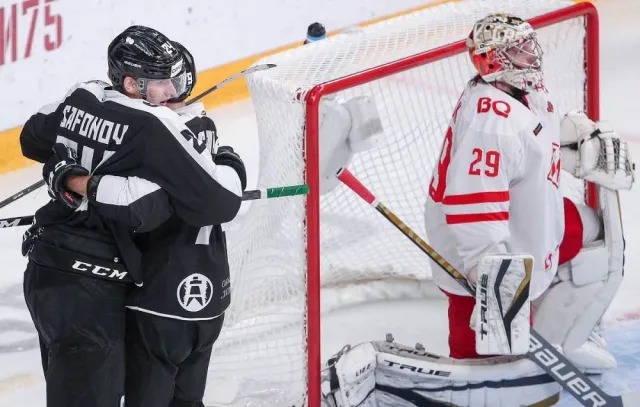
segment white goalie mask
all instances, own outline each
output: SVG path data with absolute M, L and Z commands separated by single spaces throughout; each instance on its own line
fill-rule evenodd
M 537 40 L 536 33 L 530 24 L 518 17 L 508 14 L 498 13 L 489 15 L 475 23 L 472 31 L 467 41 L 467 46 L 472 63 L 481 77 L 487 82 L 501 81 L 521 90 L 528 91 L 538 90 L 544 88 L 542 66 L 542 50 Z

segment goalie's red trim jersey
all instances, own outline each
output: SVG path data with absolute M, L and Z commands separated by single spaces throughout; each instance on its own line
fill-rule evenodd
M 557 271 L 559 246 L 564 232 L 564 214 L 563 197 L 559 187 L 561 167 L 560 160 L 559 133 L 560 117 L 546 89 L 530 93 L 521 101 L 498 89 L 481 81 L 472 81 L 463 93 L 455 109 L 429 189 L 425 215 L 427 234 L 433 247 L 460 271 L 467 273 L 485 255 L 491 253 L 527 253 L 534 256 L 534 268 L 531 285 L 531 297 L 536 298 L 549 286 Z M 469 295 L 439 267 L 432 267 L 434 279 L 441 288 L 453 294 Z

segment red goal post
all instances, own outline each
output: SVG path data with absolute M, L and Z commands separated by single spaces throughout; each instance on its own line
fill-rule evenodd
M 307 278 L 307 306 L 308 394 L 309 406 L 317 406 L 316 400 L 320 400 L 320 374 L 322 366 L 320 343 L 320 214 L 319 133 L 319 124 L 320 102 L 324 97 L 414 68 L 466 52 L 465 40 L 460 41 L 434 49 L 316 85 L 306 95 L 306 131 L 305 146 L 306 168 L 306 181 L 310 189 L 306 204 L 307 250 L 308 273 Z M 600 120 L 599 97 L 599 23 L 597 10 L 591 3 L 583 2 L 529 19 L 534 28 L 539 29 L 580 17 L 584 17 L 586 32 L 584 39 L 584 66 L 586 77 L 584 84 L 584 108 L 591 120 Z M 594 207 L 597 201 L 597 192 L 594 185 L 589 184 L 585 189 L 585 201 Z

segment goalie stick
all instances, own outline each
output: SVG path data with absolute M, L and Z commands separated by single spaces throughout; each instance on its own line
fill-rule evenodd
M 531 327 L 530 345 L 528 357 L 549 375 L 577 400 L 584 406 L 591 407 L 627 407 L 639 405 L 640 397 L 640 390 L 620 396 L 613 396 L 606 393 L 581 372 L 563 355 Z M 443 258 L 408 226 L 381 202 L 350 172 L 343 168 L 336 175 L 338 179 L 361 198 L 372 206 L 444 270 L 472 295 L 474 295 L 474 290 L 463 275 Z
M 242 199 L 244 201 L 279 198 L 291 196 L 304 195 L 308 194 L 309 189 L 307 184 L 298 185 L 261 189 L 244 191 Z M 25 226 L 33 224 L 34 218 L 34 214 L 25 216 L 0 219 L 0 229 L 12 227 Z
M 276 67 L 276 64 L 264 64 L 251 67 L 236 74 L 230 77 L 215 85 L 209 89 L 197 96 L 185 103 L 187 106 L 197 101 L 223 86 L 243 76 L 256 72 L 269 69 Z

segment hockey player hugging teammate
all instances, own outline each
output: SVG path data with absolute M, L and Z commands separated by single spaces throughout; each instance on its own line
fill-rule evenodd
M 58 103 L 45 106 L 28 120 L 19 136 L 24 156 L 43 163 L 43 173 L 52 200 L 36 212 L 36 223 L 24 234 L 23 254 L 29 257 L 24 284 L 25 298 L 39 336 L 47 388 L 47 406 L 122 407 L 127 387 L 127 405 L 201 405 L 211 345 L 219 333 L 223 313 L 229 302 L 225 238 L 219 225 L 231 221 L 238 212 L 246 179 L 243 162 L 230 148 L 219 147 L 214 157 L 210 151 L 216 127 L 209 118 L 186 111 L 174 112 L 167 107 L 189 93 L 194 80 L 185 49 L 156 30 L 141 26 L 131 26 L 114 38 L 107 50 L 109 84 L 97 80 L 78 84 Z M 184 321 L 176 317 L 176 278 L 194 286 L 195 280 L 208 286 L 208 295 L 199 305 L 190 306 L 186 317 L 198 316 L 199 321 Z M 144 374 L 135 375 L 139 366 L 144 366 Z M 137 309 L 126 313 L 126 303 Z M 149 323 L 154 315 L 143 310 L 162 314 Z M 145 346 L 145 354 L 134 353 Z
M 542 51 L 532 26 L 514 15 L 492 14 L 476 22 L 467 41 L 470 58 L 478 74 L 468 82 L 454 110 L 450 126 L 443 141 L 440 159 L 434 170 L 425 211 L 426 228 L 432 247 L 467 278 L 476 291 L 475 299 L 434 263 L 432 268 L 434 280 L 449 299 L 449 359 L 391 342 L 369 342 L 347 349 L 331 360 L 330 391 L 325 392 L 328 403 L 340 406 L 413 406 L 440 405 L 505 407 L 554 405 L 559 399 L 560 385 L 523 355 L 528 352 L 531 325 L 580 369 L 588 373 L 602 373 L 617 366 L 596 328 L 621 283 L 623 263 L 623 238 L 616 190 L 632 188 L 635 173 L 627 145 L 607 123 L 590 121 L 582 111 L 558 112 L 552 92 L 545 87 L 542 66 Z M 578 178 L 598 184 L 600 213 L 562 197 L 560 168 Z

